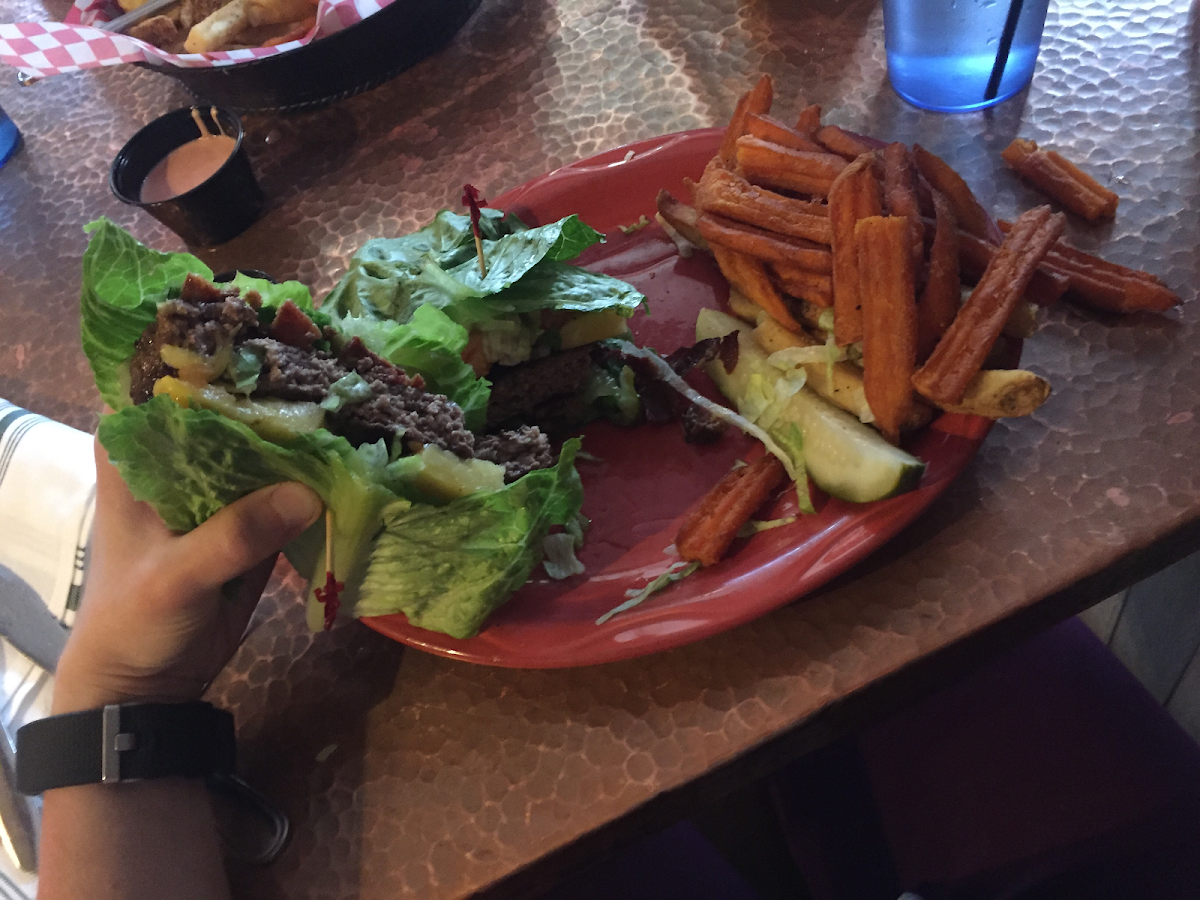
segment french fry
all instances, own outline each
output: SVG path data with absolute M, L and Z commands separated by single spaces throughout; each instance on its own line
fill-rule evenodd
M 1180 297 L 1150 273 L 1106 261 L 1059 241 L 1049 252 L 1043 266 L 1068 280 L 1070 297 L 1090 307 L 1110 312 L 1127 313 L 1142 311 L 1163 312 L 1180 302 Z M 1001 220 L 1000 227 L 1004 232 L 1013 226 Z
M 1053 214 L 1047 205 L 1025 212 L 1018 218 L 966 303 L 929 358 L 911 379 L 916 390 L 936 404 L 957 404 L 962 398 L 970 381 L 980 369 L 990 349 L 1022 296 L 1033 273 L 1065 228 L 1065 217 L 1061 213 Z
M 786 478 L 786 472 L 778 459 L 768 453 L 750 464 L 733 469 L 722 478 L 686 516 L 674 542 L 682 559 L 699 561 L 703 566 L 712 566 L 721 560 L 741 528 Z
M 275 46 L 304 37 L 316 24 L 316 16 L 310 16 L 307 18 L 290 24 L 291 26 L 285 33 L 276 37 L 267 40 L 262 43 L 263 47 Z
M 990 217 L 979 203 L 970 188 L 958 173 L 944 161 L 917 144 L 913 145 L 913 157 L 915 165 L 934 190 L 942 193 L 950 201 L 960 230 L 986 241 L 990 239 Z
M 258 26 L 300 22 L 315 14 L 317 3 L 312 0 L 246 0 L 246 16 L 252 26 Z
M 771 263 L 768 267 L 776 282 L 787 294 L 810 302 L 824 308 L 832 307 L 832 276 L 815 272 L 786 263 Z
M 872 216 L 860 220 L 854 225 L 863 319 L 863 355 L 864 389 L 878 429 L 891 443 L 898 443 L 902 425 L 910 414 L 913 402 L 912 376 L 916 369 L 917 316 L 912 256 L 910 250 L 911 228 L 907 218 L 895 216 Z
M 187 53 L 201 53 L 215 51 L 235 42 L 238 36 L 251 26 L 248 16 L 248 0 L 232 0 L 192 27 L 184 44 L 184 48 Z
M 848 362 L 815 362 L 802 364 L 807 374 L 806 385 L 821 396 L 865 422 L 874 421 L 874 415 L 867 401 L 863 381 L 863 370 Z M 792 347 L 808 347 L 823 344 L 806 330 L 792 331 L 769 318 L 763 318 L 753 331 L 753 337 L 768 354 Z M 912 410 L 902 426 L 902 431 L 910 431 L 923 427 L 932 419 L 933 408 L 919 397 L 914 397 Z
M 1071 284 L 1070 277 L 1053 269 L 1052 259 L 1048 256 L 1032 277 L 1026 291 L 1026 298 L 1031 302 L 1041 305 L 1048 305 L 1054 302 L 1066 292 Z M 960 233 L 960 270 L 968 283 L 977 282 L 997 251 L 997 246 L 968 234 Z
M 1114 217 L 1119 203 L 1118 195 L 1101 185 L 1093 178 L 1056 152 L 1039 149 L 1036 142 L 1016 137 L 1001 154 L 1003 160 L 1022 177 L 1048 196 L 1070 210 L 1090 220 Z
M 1049 382 L 1034 373 L 1017 369 L 984 369 L 972 378 L 959 402 L 941 407 L 948 412 L 977 415 L 993 419 L 1028 415 L 1041 406 L 1050 395 L 1051 389 Z
M 656 206 L 659 214 L 664 219 L 681 235 L 688 241 L 698 248 L 707 251 L 709 248 L 707 242 L 701 234 L 698 227 L 698 211 L 674 197 L 664 189 L 660 189 L 656 199 Z
M 710 246 L 717 245 L 748 255 L 762 261 L 783 262 L 825 274 L 833 271 L 830 250 L 812 242 L 777 234 L 709 213 L 701 213 L 697 220 L 698 229 Z
M 814 136 L 821 127 L 822 107 L 816 104 L 811 104 L 806 106 L 801 110 L 797 121 L 796 130 L 810 137 Z
M 854 228 L 860 218 L 882 215 L 882 196 L 881 187 L 874 170 L 876 159 L 875 154 L 871 153 L 859 157 L 841 172 L 830 187 L 829 207 L 832 232 L 833 294 L 835 317 L 835 338 L 839 347 L 862 340 L 862 313 L 859 284 L 859 276 Z
M 762 321 L 774 321 L 765 311 L 762 307 L 755 303 L 747 297 L 735 286 L 731 284 L 728 300 L 728 307 L 731 314 L 747 322 L 756 324 Z
M 818 143 L 831 152 L 840 156 L 848 161 L 852 161 L 864 153 L 874 152 L 875 147 L 861 140 L 855 136 L 837 126 L 824 126 L 817 131 L 815 136 Z
M 771 231 L 828 245 L 831 241 L 827 207 L 822 204 L 789 198 L 755 186 L 739 176 L 723 168 L 709 167 L 699 183 L 692 187 L 693 200 L 699 209 Z
M 917 360 L 922 363 L 933 351 L 941 337 L 953 321 L 961 304 L 961 291 L 959 271 L 959 235 L 951 204 L 941 193 L 934 193 L 935 221 L 934 234 L 929 253 L 928 275 L 917 305 L 918 319 Z
M 826 197 L 834 179 L 846 165 L 845 160 L 835 154 L 793 150 L 746 135 L 736 141 L 736 161 L 738 169 L 749 182 L 763 186 L 786 189 L 813 196 Z
M 768 115 L 753 113 L 746 116 L 746 133 L 762 140 L 792 149 L 813 152 L 825 152 L 825 148 L 800 132 Z
M 800 325 L 796 322 L 782 297 L 772 283 L 764 265 L 754 258 L 718 245 L 712 245 L 712 253 L 727 281 L 771 316 L 791 329 L 799 329 Z
M 737 140 L 745 134 L 745 120 L 749 114 L 765 114 L 769 112 L 773 101 L 773 86 L 770 76 L 763 74 L 752 89 L 740 98 L 726 130 L 718 156 L 726 165 L 732 166 L 735 160 Z
M 915 183 L 916 173 L 911 154 L 907 146 L 899 141 L 885 147 L 882 154 L 884 173 L 883 179 L 884 209 L 887 215 L 907 218 L 910 230 L 909 244 L 913 262 L 913 270 L 918 291 L 923 285 L 924 243 L 924 227 L 922 223 Z

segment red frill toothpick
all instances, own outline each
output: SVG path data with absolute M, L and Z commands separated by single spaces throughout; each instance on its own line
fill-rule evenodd
M 334 573 L 333 534 L 333 519 L 331 510 L 326 508 L 326 558 L 327 568 L 326 579 L 324 587 L 315 589 L 314 593 L 318 601 L 324 605 L 324 630 L 330 630 L 336 620 L 340 605 L 340 593 L 345 587 L 344 583 L 336 580 Z
M 479 226 L 480 218 L 480 205 L 487 205 L 487 200 L 480 197 L 478 190 L 470 184 L 465 184 L 462 197 L 460 202 L 469 208 L 474 239 L 481 276 L 486 278 L 487 272 L 482 243 L 482 239 Z

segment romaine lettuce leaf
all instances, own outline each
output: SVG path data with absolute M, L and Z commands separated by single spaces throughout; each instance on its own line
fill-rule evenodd
M 403 325 L 388 319 L 376 319 L 365 316 L 331 316 L 331 325 L 347 338 L 359 337 L 371 351 L 410 372 L 419 372 L 425 379 L 428 389 L 446 395 L 463 409 L 468 429 L 479 430 L 484 424 L 491 383 L 476 376 L 471 366 L 463 361 L 461 354 L 468 341 L 467 331 L 434 306 L 422 306 L 415 311 L 411 320 Z
M 102 218 L 86 225 L 84 229 L 91 237 L 83 258 L 81 305 L 81 339 L 102 399 L 114 410 L 130 405 L 128 362 L 134 351 L 134 345 L 146 327 L 153 321 L 158 304 L 167 298 L 170 291 L 177 291 L 189 272 L 212 278 L 211 269 L 195 256 L 183 253 L 162 253 L 146 247 L 110 220 Z
M 462 638 L 474 636 L 488 616 L 526 581 L 542 556 L 542 544 L 551 525 L 572 522 L 582 503 L 582 485 L 572 463 L 581 442 L 574 438 L 565 443 L 556 467 L 532 472 L 501 490 L 471 495 L 439 508 L 398 503 L 383 510 L 384 529 L 377 540 L 355 612 L 359 615 L 378 615 L 404 612 L 411 624 Z
M 481 224 L 487 276 L 480 275 L 468 217 L 442 210 L 431 225 L 403 238 L 370 240 L 352 259 L 349 270 L 322 305 L 343 315 L 389 318 L 405 324 L 422 305 L 434 305 L 459 324 L 469 326 L 514 314 L 545 309 L 587 310 L 617 308 L 630 314 L 646 299 L 625 283 L 561 264 L 604 238 L 573 215 L 537 228 L 518 228 L 514 217 L 498 218 L 498 211 L 483 210 L 488 215 Z
M 383 507 L 407 503 L 385 485 L 387 452 L 372 444 L 356 450 L 346 440 L 321 428 L 282 445 L 266 441 L 246 426 L 211 411 L 180 407 L 165 395 L 101 418 L 97 437 L 137 499 L 150 502 L 170 529 L 187 532 L 242 495 L 277 482 L 298 481 L 314 488 L 333 515 L 335 554 L 338 578 L 346 583 L 344 601 L 350 609 L 362 577 L 370 544 L 381 523 Z M 297 569 L 318 584 L 324 582 L 323 520 L 312 527 L 319 537 L 290 544 L 287 553 Z

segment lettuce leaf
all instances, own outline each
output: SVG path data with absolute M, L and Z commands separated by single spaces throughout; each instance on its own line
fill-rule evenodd
M 101 397 L 113 410 L 130 406 L 128 362 L 134 351 L 134 345 L 144 330 L 154 319 L 158 304 L 167 299 L 169 291 L 177 291 L 189 272 L 211 279 L 213 272 L 201 260 L 187 253 L 162 253 L 146 247 L 110 220 L 102 218 L 86 225 L 84 229 L 91 237 L 83 258 L 81 305 L 81 339 Z
M 404 612 L 411 624 L 462 638 L 474 636 L 489 615 L 526 581 L 542 557 L 542 543 L 552 525 L 564 525 L 573 520 L 582 505 L 582 486 L 573 463 L 581 442 L 575 438 L 564 443 L 557 466 L 532 472 L 501 490 L 470 495 L 438 508 L 398 502 L 383 511 L 384 529 L 377 540 L 360 593 L 356 613 L 363 616 Z
M 481 227 L 487 275 L 479 272 L 469 218 L 443 209 L 429 226 L 402 238 L 370 240 L 352 259 L 349 270 L 322 305 L 343 315 L 388 318 L 405 324 L 423 304 L 435 306 L 460 325 L 469 326 L 520 313 L 545 309 L 593 310 L 614 308 L 630 314 L 646 299 L 628 285 L 608 277 L 561 264 L 604 238 L 573 215 L 536 228 L 524 228 L 514 216 L 500 217 L 500 212 L 487 209 Z
M 213 273 L 203 261 L 188 253 L 163 253 L 146 247 L 110 220 L 102 218 L 85 225 L 84 231 L 91 236 L 83 259 L 81 302 L 81 339 L 101 397 L 114 411 L 129 406 L 129 360 L 133 357 L 135 343 L 154 318 L 159 304 L 177 295 L 189 272 L 211 280 Z M 259 291 L 265 308 L 276 308 L 289 299 L 307 313 L 314 311 L 310 291 L 303 283 L 292 281 L 277 284 L 238 273 L 232 283 L 240 288 Z
M 388 319 L 376 319 L 365 316 L 330 317 L 332 326 L 348 339 L 358 337 L 373 352 L 406 370 L 419 372 L 425 379 L 428 389 L 446 395 L 463 409 L 467 427 L 473 431 L 483 428 L 491 382 L 476 376 L 472 367 L 463 361 L 461 354 L 468 341 L 467 331 L 434 306 L 422 306 L 417 309 L 409 322 L 403 325 Z
M 364 571 L 369 546 L 381 523 L 383 507 L 405 502 L 386 483 L 387 452 L 371 444 L 356 450 L 346 440 L 321 428 L 284 444 L 269 443 L 246 426 L 209 410 L 182 408 L 164 395 L 101 418 L 97 436 L 136 498 L 150 502 L 172 531 L 190 530 L 233 501 L 259 488 L 285 481 L 300 481 L 317 492 L 333 515 L 335 551 L 339 580 L 346 582 L 345 604 L 353 604 Z M 288 556 L 299 571 L 319 584 L 324 581 L 324 521 L 312 527 L 316 534 L 289 545 Z

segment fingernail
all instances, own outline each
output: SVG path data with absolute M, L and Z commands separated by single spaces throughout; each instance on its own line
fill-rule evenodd
M 285 483 L 278 486 L 269 496 L 269 503 L 289 526 L 306 527 L 314 521 L 321 513 L 323 505 L 318 495 L 306 486 L 296 483 Z

